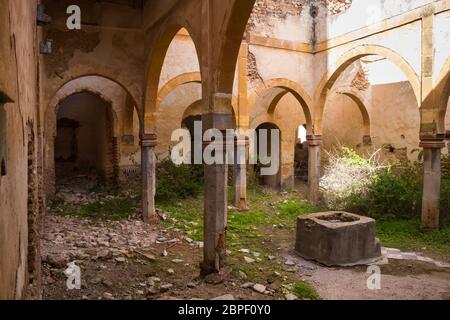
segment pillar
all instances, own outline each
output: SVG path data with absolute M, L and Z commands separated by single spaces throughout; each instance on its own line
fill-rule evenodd
M 142 203 L 143 215 L 144 221 L 148 223 L 156 219 L 155 197 L 156 187 L 156 163 L 155 148 L 157 144 L 157 138 L 155 134 L 146 134 L 141 137 L 141 152 L 142 182 Z
M 226 253 L 227 222 L 228 194 L 227 184 L 228 178 L 228 165 L 224 164 L 218 164 L 208 165 L 204 164 L 204 171 L 205 186 L 204 195 L 204 260 L 201 266 L 201 274 L 204 276 L 214 273 L 218 273 L 225 265 Z M 220 144 L 225 148 L 225 140 Z
M 422 230 L 427 231 L 439 229 L 440 198 L 441 188 L 441 149 L 445 147 L 445 144 L 443 138 L 429 138 L 431 139 L 422 138 L 420 146 L 423 147 L 424 153 L 423 191 L 422 206 Z
M 319 202 L 319 191 L 320 173 L 321 157 L 320 152 L 322 141 L 322 136 L 316 135 L 311 135 L 307 137 L 309 150 L 308 173 L 308 184 L 309 186 L 308 195 L 309 203 L 317 205 Z
M 234 168 L 233 182 L 234 190 L 234 205 L 238 210 L 243 211 L 248 211 L 247 192 L 247 148 L 249 143 L 248 139 L 244 139 L 237 137 L 236 141 L 235 160 L 233 168 Z

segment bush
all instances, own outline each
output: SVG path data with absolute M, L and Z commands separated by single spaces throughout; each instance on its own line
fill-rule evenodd
M 327 207 L 333 210 L 344 210 L 383 219 L 393 218 L 402 219 L 416 219 L 420 218 L 423 184 L 423 165 L 419 162 L 412 163 L 407 161 L 392 163 L 387 166 L 384 165 L 373 155 L 367 159 L 358 155 L 353 150 L 346 148 L 340 148 L 329 153 L 329 163 L 325 169 L 325 173 L 321 181 L 322 197 Z M 441 212 L 441 221 L 443 225 L 450 223 L 450 158 L 444 155 L 442 163 L 441 200 L 440 206 Z
M 184 199 L 190 197 L 196 196 L 203 191 L 203 183 L 204 179 L 203 174 L 203 165 L 184 165 L 176 166 L 170 159 L 166 159 L 158 163 L 156 171 L 156 200 L 161 202 L 172 201 L 175 199 Z
M 397 164 L 387 169 L 381 170 L 372 177 L 366 194 L 363 200 L 366 205 L 365 213 L 371 216 L 377 217 L 388 218 L 392 217 L 404 219 L 416 218 L 420 216 L 422 192 L 422 170 L 418 164 L 411 164 L 407 163 L 400 166 Z
M 354 204 L 356 195 L 362 196 L 366 194 L 369 185 L 373 176 L 379 169 L 380 165 L 376 156 L 379 152 L 375 152 L 371 157 L 367 159 L 357 154 L 354 150 L 344 147 L 333 150 L 327 154 L 328 158 L 328 164 L 325 168 L 325 171 L 320 183 L 322 199 L 327 207 L 337 210 L 343 210 Z

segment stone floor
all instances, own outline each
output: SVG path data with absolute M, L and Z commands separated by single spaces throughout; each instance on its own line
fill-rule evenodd
M 450 300 L 450 270 L 447 265 L 412 253 L 401 253 L 400 250 L 384 248 L 385 258 L 378 263 L 381 273 L 381 290 L 368 290 L 367 282 L 371 274 L 368 270 L 368 266 L 363 266 L 344 268 L 332 268 L 323 266 L 294 255 L 286 255 L 286 263 L 291 266 L 292 271 L 297 273 L 301 279 L 307 282 L 314 287 L 322 299 L 329 300 Z
M 401 250 L 393 248 L 382 248 L 382 254 L 384 258 L 384 263 L 389 263 L 389 259 L 397 260 L 414 261 L 418 261 L 432 264 L 440 268 L 450 268 L 450 264 L 448 263 L 434 260 L 428 257 L 425 257 L 418 253 L 414 252 L 402 252 Z

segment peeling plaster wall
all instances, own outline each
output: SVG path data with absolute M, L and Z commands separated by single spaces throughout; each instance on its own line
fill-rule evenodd
M 142 11 L 128 6 L 105 2 L 79 1 L 52 1 L 47 4 L 47 13 L 52 17 L 53 21 L 46 29 L 46 38 L 53 38 L 53 53 L 45 57 L 45 69 L 46 77 L 45 82 L 46 102 L 48 103 L 61 87 L 69 81 L 82 76 L 97 75 L 108 78 L 122 85 L 131 95 L 138 105 L 138 109 L 142 111 L 144 79 L 143 67 L 144 63 L 144 38 L 142 28 Z M 67 30 L 66 23 L 68 15 L 64 12 L 69 4 L 79 4 L 82 11 L 82 29 L 78 31 Z
M 18 299 L 23 297 L 27 294 L 28 278 L 28 236 L 27 215 L 28 185 L 27 164 L 28 154 L 26 122 L 33 123 L 32 130 L 36 130 L 37 114 L 37 68 L 38 60 L 36 16 L 36 1 L 28 0 L 2 0 L 0 4 L 0 91 L 15 102 L 4 105 L 7 112 L 7 140 L 8 152 L 7 175 L 0 178 L 0 299 Z M 31 190 L 33 198 L 37 190 Z

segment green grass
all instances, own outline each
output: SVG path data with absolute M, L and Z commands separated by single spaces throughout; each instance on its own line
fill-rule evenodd
M 163 210 L 170 213 L 171 218 L 163 223 L 164 228 L 174 227 L 186 233 L 195 241 L 202 241 L 203 237 L 203 197 L 198 197 L 177 201 L 160 203 L 159 207 Z
M 259 283 L 266 283 L 268 278 L 275 278 L 274 273 L 287 274 L 276 260 L 272 261 L 268 259 L 268 255 L 276 255 L 277 244 L 272 243 L 270 237 L 274 232 L 274 227 L 282 224 L 288 233 L 292 233 L 296 223 L 296 218 L 301 215 L 319 211 L 321 209 L 309 205 L 296 194 L 281 195 L 277 192 L 270 191 L 256 187 L 251 187 L 248 192 L 250 210 L 245 212 L 234 210 L 228 210 L 228 249 L 232 251 L 229 258 L 235 275 L 239 277 L 239 271 L 244 272 L 248 278 L 244 281 Z M 170 213 L 171 218 L 164 222 L 164 228 L 175 228 L 185 233 L 194 240 L 203 241 L 203 197 L 199 197 L 157 204 L 162 209 Z M 252 254 L 243 254 L 238 251 L 245 248 L 260 254 L 260 262 L 253 264 L 248 264 L 243 261 L 244 256 L 252 257 Z M 301 283 L 302 289 L 298 296 L 301 298 L 316 299 L 317 293 L 305 283 Z M 297 279 L 294 274 L 288 274 L 289 281 L 297 283 Z
M 295 283 L 291 291 L 294 295 L 295 295 L 300 299 L 304 299 L 317 300 L 320 298 L 317 292 L 306 283 L 304 282 L 299 282 Z
M 431 254 L 435 257 L 439 257 L 450 261 L 450 227 L 444 228 L 438 231 L 427 233 L 420 232 L 420 221 L 416 220 L 386 220 L 386 221 L 377 221 L 377 234 L 383 246 L 397 248 L 403 250 L 414 251 L 418 251 Z
M 64 217 L 75 217 L 84 219 L 117 221 L 118 220 L 127 219 L 130 215 L 134 214 L 137 208 L 137 202 L 133 199 L 122 197 L 116 197 L 88 204 L 77 205 L 67 204 L 61 204 L 56 206 L 60 209 L 58 215 Z

